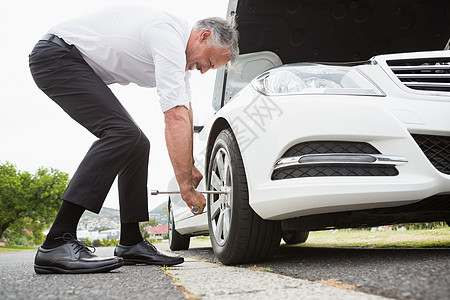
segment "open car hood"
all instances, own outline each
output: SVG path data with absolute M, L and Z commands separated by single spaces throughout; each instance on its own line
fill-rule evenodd
M 381 54 L 433 50 L 443 50 L 450 37 L 450 1 L 446 0 L 300 0 L 230 0 L 228 13 L 236 13 L 240 40 L 240 54 L 267 50 L 276 53 L 284 63 L 303 62 L 347 62 L 367 60 L 375 55 Z

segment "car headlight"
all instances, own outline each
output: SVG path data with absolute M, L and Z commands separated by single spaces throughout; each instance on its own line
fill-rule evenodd
M 285 66 L 269 70 L 260 75 L 252 81 L 252 86 L 259 92 L 265 95 L 282 95 L 305 94 L 326 94 L 349 95 L 359 95 L 384 96 L 384 93 L 355 68 L 340 66 L 332 66 L 312 64 L 295 64 L 293 65 Z

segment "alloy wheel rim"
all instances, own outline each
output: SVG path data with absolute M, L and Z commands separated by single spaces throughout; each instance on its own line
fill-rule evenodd
M 226 191 L 226 194 L 209 194 L 209 203 L 210 219 L 215 240 L 221 246 L 223 246 L 229 237 L 231 227 L 232 207 L 232 170 L 230 157 L 228 152 L 225 148 L 221 148 L 217 151 L 212 163 L 210 178 L 210 189 L 216 191 Z

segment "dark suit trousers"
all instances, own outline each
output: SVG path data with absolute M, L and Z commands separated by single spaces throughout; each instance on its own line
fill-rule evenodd
M 120 215 L 122 224 L 148 220 L 148 195 L 147 188 L 148 166 L 150 144 L 147 138 L 105 83 L 97 76 L 74 46 L 62 47 L 52 42 L 39 41 L 34 48 L 29 59 L 31 73 L 38 87 L 55 102 L 72 118 L 88 130 L 98 138 L 92 145 L 76 171 L 63 195 L 62 199 L 79 205 L 93 212 L 99 212 L 114 180 L 118 176 Z

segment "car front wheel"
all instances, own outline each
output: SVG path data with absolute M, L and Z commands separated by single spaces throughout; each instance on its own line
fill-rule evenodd
M 208 211 L 208 221 L 211 243 L 216 257 L 224 264 L 240 264 L 270 259 L 278 249 L 281 238 L 281 227 L 280 222 L 263 220 L 250 208 L 246 175 L 240 151 L 235 137 L 231 130 L 225 129 L 217 137 L 211 153 L 207 177 L 207 186 L 208 190 L 227 192 L 223 194 L 210 194 L 207 199 Z

